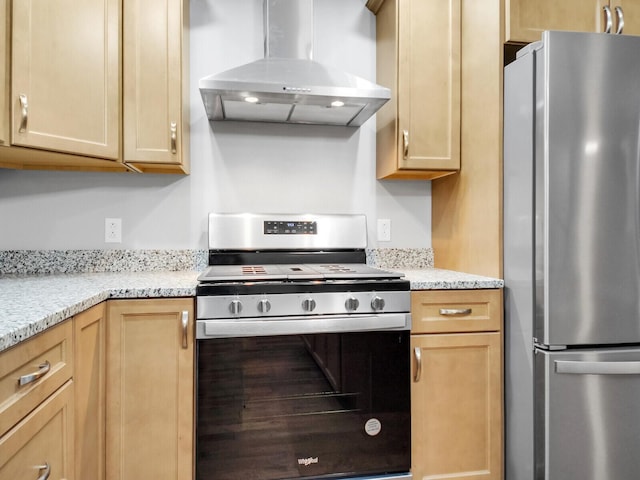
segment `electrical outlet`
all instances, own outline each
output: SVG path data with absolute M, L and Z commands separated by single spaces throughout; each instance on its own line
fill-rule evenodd
M 105 218 L 105 243 L 122 243 L 122 220 L 119 218 Z
M 378 241 L 391 241 L 391 219 L 378 219 L 377 228 L 377 237 Z

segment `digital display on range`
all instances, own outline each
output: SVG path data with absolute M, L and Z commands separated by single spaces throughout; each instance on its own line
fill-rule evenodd
M 313 221 L 264 221 L 264 234 L 287 235 L 313 235 L 317 234 L 317 222 Z

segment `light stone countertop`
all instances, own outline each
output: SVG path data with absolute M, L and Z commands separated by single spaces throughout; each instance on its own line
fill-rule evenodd
M 109 298 L 194 297 L 199 271 L 154 271 L 148 272 L 95 273 L 0 277 L 0 352 L 40 332 Z
M 441 269 L 433 268 L 416 269 L 402 268 L 396 268 L 391 270 L 402 272 L 411 284 L 411 290 L 437 290 L 460 289 L 498 289 L 504 287 L 504 281 L 500 279 Z
M 0 276 L 0 352 L 109 298 L 194 297 L 199 271 L 153 271 L 145 272 L 92 273 L 22 276 Z M 403 273 L 410 282 L 412 290 L 448 289 L 472 289 L 503 288 L 503 280 L 439 269 L 426 268 L 422 269 L 394 269 Z

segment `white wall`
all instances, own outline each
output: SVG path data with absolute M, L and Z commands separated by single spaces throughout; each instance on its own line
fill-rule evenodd
M 236 123 L 209 124 L 197 88 L 198 78 L 263 57 L 262 0 L 191 0 L 190 58 L 191 157 L 192 171 L 190 176 L 75 172 L 25 172 L 0 169 L 0 249 L 79 249 L 126 248 L 137 249 L 206 248 L 206 217 L 208 212 L 329 213 L 366 213 L 369 224 L 369 246 L 374 247 L 431 247 L 431 185 L 425 181 L 375 181 L 375 119 L 356 130 L 335 127 Z M 314 59 L 343 69 L 375 81 L 375 17 L 364 6 L 366 0 L 316 0 Z M 123 218 L 123 244 L 104 244 L 104 217 Z M 375 236 L 377 218 L 390 218 L 392 223 L 392 241 L 378 243 Z

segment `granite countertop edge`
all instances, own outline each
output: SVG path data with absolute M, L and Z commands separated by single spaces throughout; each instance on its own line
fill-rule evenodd
M 12 275 L 0 276 L 0 352 L 9 348 L 43 331 L 108 299 L 195 297 L 198 271 L 154 271 L 147 272 L 90 273 L 45 275 Z M 411 290 L 462 289 L 486 289 L 503 288 L 504 282 L 499 279 L 433 268 L 414 269 L 392 268 L 401 273 L 411 282 Z

